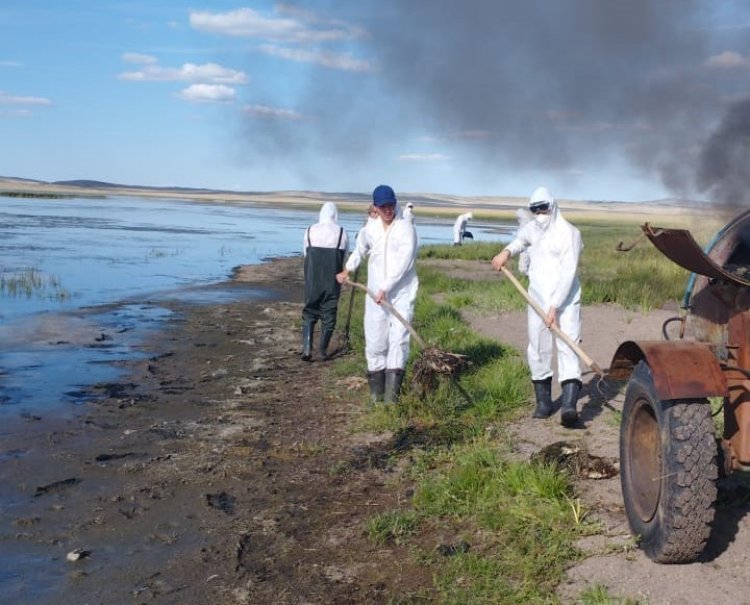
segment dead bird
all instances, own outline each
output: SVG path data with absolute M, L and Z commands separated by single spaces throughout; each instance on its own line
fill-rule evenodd
M 566 470 L 576 477 L 591 479 L 606 479 L 615 476 L 619 473 L 619 461 L 604 457 L 591 455 L 583 443 L 579 442 L 558 441 L 544 447 L 531 457 L 532 461 L 547 464 L 555 464 L 559 467 Z

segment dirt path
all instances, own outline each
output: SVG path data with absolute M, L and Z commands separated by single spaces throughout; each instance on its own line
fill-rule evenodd
M 750 507 L 747 503 L 748 488 L 734 491 L 731 480 L 722 486 L 714 531 L 703 559 L 693 564 L 665 566 L 653 563 L 634 546 L 625 517 L 619 475 L 609 479 L 579 481 L 581 498 L 591 510 L 591 518 L 601 522 L 604 534 L 582 540 L 579 546 L 590 556 L 569 570 L 566 583 L 558 589 L 564 601 L 571 602 L 588 586 L 599 584 L 608 588 L 611 594 L 640 600 L 651 605 L 733 605 L 750 603 Z M 581 400 L 583 427 L 575 430 L 564 429 L 559 423 L 559 414 L 547 420 L 535 420 L 527 416 L 510 427 L 516 451 L 525 459 L 547 445 L 559 441 L 582 440 L 590 454 L 619 459 L 619 428 L 615 414 L 601 404 L 604 400 L 596 386 L 596 376 L 589 370 L 585 373 Z M 623 309 L 615 305 L 598 305 L 584 308 L 582 314 L 582 348 L 603 368 L 607 367 L 618 345 L 625 340 L 662 340 L 662 323 L 678 314 L 676 310 L 657 310 L 644 314 Z M 489 316 L 466 313 L 465 317 L 477 331 L 512 345 L 524 352 L 527 343 L 525 311 Z M 476 266 L 448 261 L 443 264 L 443 269 L 458 277 L 486 276 L 490 270 L 480 264 Z M 621 410 L 622 394 L 608 399 L 609 405 Z M 555 385 L 554 395 L 559 397 L 559 386 Z

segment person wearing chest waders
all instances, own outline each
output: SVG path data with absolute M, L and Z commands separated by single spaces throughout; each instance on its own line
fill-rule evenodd
M 386 185 L 379 185 L 373 192 L 373 203 L 378 213 L 378 219 L 369 221 L 357 237 L 357 245 L 348 259 L 344 269 L 337 277 L 339 283 L 347 283 L 350 271 L 355 271 L 364 258 L 368 257 L 368 288 L 375 294 L 375 298 L 367 297 L 365 305 L 364 325 L 368 383 L 372 402 L 397 403 L 403 382 L 404 372 L 409 353 L 410 333 L 381 303 L 387 300 L 411 324 L 418 287 L 418 281 L 415 264 L 417 253 L 417 236 L 413 223 L 401 216 L 394 190 Z
M 343 262 L 348 246 L 348 236 L 344 229 L 337 224 L 337 208 L 333 202 L 325 202 L 320 210 L 319 222 L 311 226 L 305 231 L 303 247 L 304 261 L 304 279 L 303 336 L 302 359 L 309 362 L 312 358 L 314 325 L 320 320 L 322 325 L 319 347 L 320 360 L 328 360 L 328 347 L 335 328 L 341 286 L 335 277 L 343 269 Z
M 542 186 L 533 192 L 527 207 L 533 218 L 519 229 L 515 239 L 501 252 L 492 259 L 492 266 L 499 272 L 511 256 L 526 252 L 528 257 L 529 296 L 548 314 L 542 319 L 529 304 L 527 316 L 529 343 L 527 349 L 527 357 L 536 398 L 536 407 L 533 413 L 533 418 L 548 418 L 553 412 L 551 400 L 553 336 L 549 326 L 554 323 L 575 342 L 580 341 L 581 325 L 581 289 L 577 273 L 578 264 L 583 245 L 579 230 L 563 218 L 551 193 Z M 561 338 L 555 337 L 558 377 L 562 389 L 561 424 L 566 427 L 573 427 L 578 421 L 577 402 L 581 387 L 581 371 L 578 356 Z

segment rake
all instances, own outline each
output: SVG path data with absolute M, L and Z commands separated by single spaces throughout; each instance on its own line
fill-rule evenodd
M 568 345 L 588 367 L 592 369 L 599 377 L 603 378 L 606 374 L 599 365 L 584 351 L 580 347 L 573 339 L 564 332 L 554 323 L 549 326 L 552 331 Z M 504 274 L 511 282 L 534 310 L 541 318 L 545 318 L 546 314 L 536 302 L 531 297 L 523 286 L 509 269 L 504 266 L 501 269 Z
M 390 302 L 383 300 L 380 304 L 407 329 L 422 350 L 419 356 L 412 365 L 413 381 L 421 386 L 424 392 L 435 387 L 437 375 L 443 375 L 453 379 L 470 364 L 467 356 L 446 351 L 434 346 L 429 346 L 417 332 Z M 375 301 L 376 296 L 366 285 L 348 280 L 348 284 L 363 291 Z

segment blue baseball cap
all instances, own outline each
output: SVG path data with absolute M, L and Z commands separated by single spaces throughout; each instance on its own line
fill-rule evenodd
M 385 205 L 394 204 L 398 201 L 392 187 L 385 185 L 379 185 L 374 190 L 372 196 L 373 202 L 376 207 L 380 207 Z

